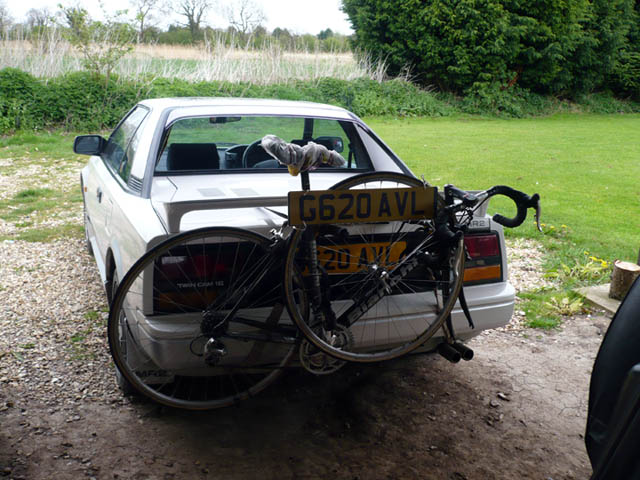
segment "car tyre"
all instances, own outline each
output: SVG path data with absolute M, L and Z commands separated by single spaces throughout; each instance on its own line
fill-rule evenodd
M 84 235 L 85 247 L 88 253 L 92 256 L 94 256 L 94 253 L 88 233 L 88 216 L 85 202 L 83 196 L 83 211 L 84 231 Z
M 137 390 L 133 386 L 124 376 L 115 364 L 115 374 L 117 383 L 120 389 L 125 396 L 137 395 Z M 119 279 L 116 271 L 114 271 L 112 280 L 111 285 L 111 297 L 109 300 L 111 304 L 114 297 L 118 287 L 119 283 Z M 123 331 L 121 340 L 125 345 L 123 350 L 126 351 L 126 344 L 128 335 Z

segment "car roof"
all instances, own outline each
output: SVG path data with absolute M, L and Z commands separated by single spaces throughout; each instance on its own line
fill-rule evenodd
M 206 115 L 209 110 L 211 115 L 229 114 L 260 115 L 270 114 L 320 117 L 350 120 L 359 120 L 357 116 L 343 108 L 331 105 L 302 101 L 295 101 L 268 99 L 248 98 L 206 97 L 176 97 L 174 98 L 160 98 L 144 100 L 138 103 L 152 109 L 171 110 L 173 118 L 188 116 L 196 111 L 200 114 Z

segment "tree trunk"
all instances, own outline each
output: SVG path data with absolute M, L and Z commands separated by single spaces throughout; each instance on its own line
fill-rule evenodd
M 637 265 L 630 262 L 622 261 L 617 260 L 614 264 L 614 268 L 611 281 L 609 297 L 620 300 L 622 300 L 630 288 L 633 282 L 640 274 L 640 265 Z

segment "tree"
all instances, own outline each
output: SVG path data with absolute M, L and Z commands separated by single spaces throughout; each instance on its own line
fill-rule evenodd
M 187 20 L 182 24 L 187 27 L 191 34 L 192 42 L 195 42 L 200 39 L 201 31 L 201 25 L 204 19 L 204 17 L 212 5 L 211 0 L 178 0 L 178 1 L 173 8 L 177 14 L 183 16 Z
M 154 11 L 157 7 L 157 0 L 128 0 L 133 9 L 135 26 L 137 31 L 137 42 L 140 43 L 144 40 L 145 32 L 150 28 L 155 26 L 154 21 Z
M 264 12 L 260 6 L 253 0 L 237 0 L 226 6 L 226 15 L 231 26 L 233 26 L 237 31 L 243 35 L 250 33 L 257 27 L 263 23 L 266 19 Z
M 612 79 L 613 87 L 616 92 L 625 96 L 630 96 L 637 100 L 640 99 L 640 0 L 636 0 L 634 7 L 629 13 L 628 20 L 629 29 L 625 45 L 620 51 L 612 73 Z
M 383 0 L 343 0 L 343 9 L 349 16 L 355 31 L 355 46 L 361 50 L 378 54 L 387 63 L 389 74 L 396 76 L 408 69 L 422 84 L 436 85 L 441 89 L 462 92 L 476 84 L 490 82 L 505 82 L 508 77 L 508 66 L 517 52 L 517 30 L 511 25 L 510 18 L 499 0 L 405 0 L 394 2 Z
M 0 0 L 0 34 L 5 33 L 3 32 L 8 32 L 9 28 L 12 24 L 13 20 L 5 3 L 4 0 Z
M 422 84 L 434 84 L 441 89 L 461 93 L 504 90 L 517 85 L 536 92 L 572 96 L 606 87 L 618 61 L 625 50 L 626 34 L 629 29 L 633 0 L 541 0 L 534 2 L 525 0 L 343 0 L 343 9 L 349 17 L 355 30 L 354 45 L 361 50 L 377 54 L 389 67 L 387 72 L 394 76 L 407 68 Z
M 41 30 L 52 25 L 53 21 L 53 17 L 48 8 L 46 7 L 40 8 L 42 9 L 32 8 L 28 10 L 26 16 L 27 20 L 27 24 L 30 30 Z
M 317 36 L 319 40 L 325 40 L 334 36 L 334 35 L 333 31 L 329 28 L 326 29 L 321 31 L 320 31 Z
M 110 15 L 104 12 L 105 22 L 96 22 L 92 21 L 86 9 L 78 6 L 72 6 L 66 7 L 60 4 L 59 8 L 62 17 L 66 23 L 65 35 L 68 40 L 82 55 L 85 68 L 90 71 L 105 76 L 105 84 L 109 83 L 111 74 L 122 57 L 132 49 L 132 42 L 136 34 L 129 24 L 122 21 L 124 11 L 116 11 L 114 15 Z
M 272 35 L 277 41 L 282 48 L 287 49 L 293 48 L 293 37 L 290 32 L 286 28 L 282 29 L 277 27 L 273 30 Z

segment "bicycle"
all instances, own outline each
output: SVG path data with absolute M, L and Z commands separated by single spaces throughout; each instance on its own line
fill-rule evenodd
M 424 181 L 398 173 L 376 172 L 353 176 L 322 192 L 310 191 L 308 171 L 302 171 L 302 192 L 290 192 L 288 218 L 268 238 L 251 231 L 228 227 L 209 227 L 181 233 L 153 247 L 133 265 L 120 283 L 111 307 L 108 326 L 109 344 L 116 368 L 135 390 L 164 405 L 192 409 L 208 409 L 230 405 L 253 396 L 275 381 L 297 356 L 301 366 L 316 374 L 333 373 L 347 361 L 368 362 L 387 360 L 412 352 L 443 327 L 446 341 L 453 345 L 456 338 L 448 318 L 461 293 L 464 266 L 463 234 L 478 207 L 494 195 L 506 195 L 516 203 L 519 213 L 512 219 L 494 215 L 496 222 L 512 227 L 523 223 L 528 208 L 533 206 L 539 219 L 538 195 L 531 197 L 501 185 L 475 195 L 447 185 L 442 196 Z

